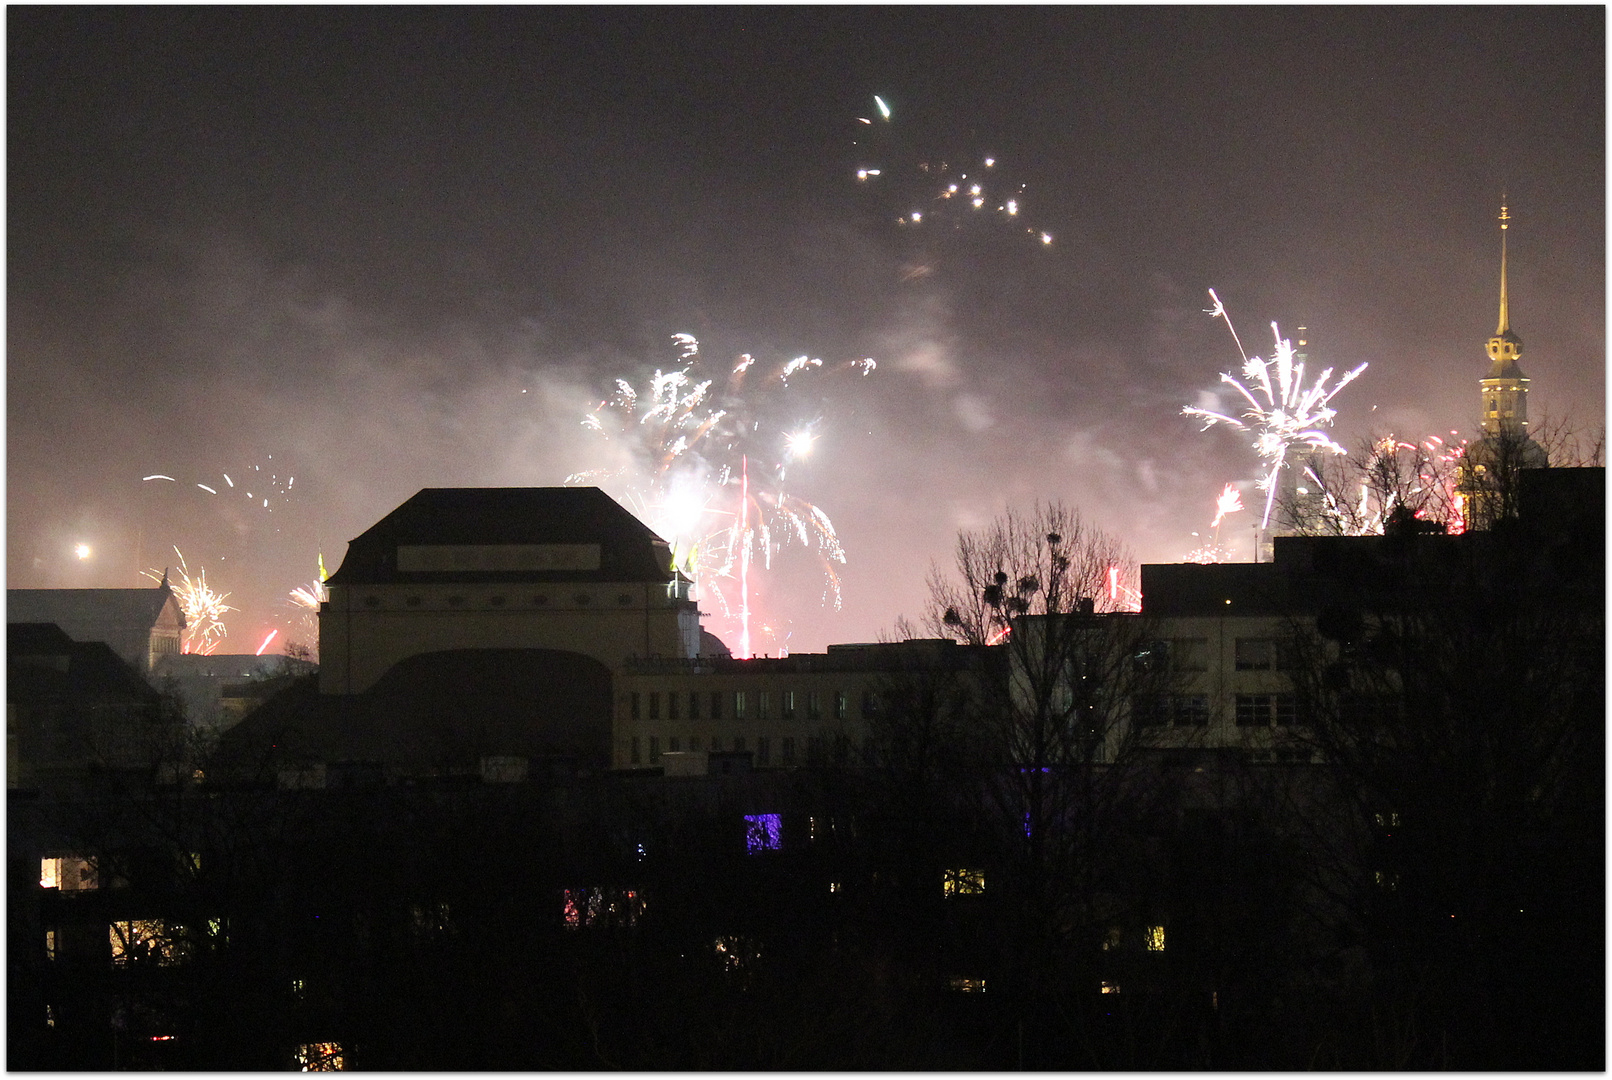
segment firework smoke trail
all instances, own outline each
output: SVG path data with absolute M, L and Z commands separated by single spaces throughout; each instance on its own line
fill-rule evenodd
M 195 579 L 191 578 L 183 555 L 175 545 L 174 550 L 180 561 L 180 580 L 177 585 L 170 580 L 166 571 L 159 573 L 154 570 L 142 571 L 146 576 L 160 582 L 167 579 L 186 619 L 186 634 L 182 652 L 211 655 L 228 632 L 222 620 L 223 614 L 236 609 L 224 603 L 229 593 L 218 594 L 205 583 L 205 568 L 200 568 Z
M 1259 488 L 1267 493 L 1260 528 L 1268 527 L 1279 475 L 1291 449 L 1301 446 L 1342 455 L 1347 451 L 1319 430 L 1331 424 L 1337 413 L 1329 405 L 1331 399 L 1368 367 L 1364 362 L 1327 388 L 1333 369 L 1324 369 L 1312 385 L 1306 387 L 1304 363 L 1295 363 L 1291 343 L 1281 337 L 1277 323 L 1270 324 L 1276 340 L 1274 357 L 1269 361 L 1247 356 L 1222 304 L 1212 289 L 1208 291 L 1214 306 L 1205 313 L 1224 319 L 1244 357 L 1243 380 L 1223 372 L 1220 379 L 1235 388 L 1247 402 L 1241 418 L 1192 406 L 1183 407 L 1182 413 L 1204 419 L 1203 431 L 1219 422 L 1255 432 L 1254 449 L 1268 464 L 1267 473 L 1259 480 Z
M 1043 247 L 1053 244 L 1052 234 L 1027 221 L 1024 184 L 1005 179 L 997 157 L 989 153 L 969 154 L 965 165 L 960 155 L 957 165 L 943 158 L 903 152 L 895 147 L 886 132 L 895 130 L 891 110 L 881 97 L 873 97 L 879 118 L 858 117 L 858 137 L 852 141 L 861 162 L 855 169 L 857 184 L 892 191 L 901 210 L 894 222 L 904 229 L 963 229 L 983 220 L 1021 231 Z
M 841 606 L 840 579 L 832 564 L 845 562 L 845 554 L 829 516 L 822 509 L 784 489 L 789 465 L 806 458 L 818 436 L 811 422 L 780 423 L 787 395 L 803 380 L 845 370 L 869 376 L 877 367 L 870 357 L 826 368 L 821 358 L 798 356 L 764 376 L 755 373 L 756 359 L 743 354 L 723 378 L 704 376 L 697 340 L 687 333 L 672 336 L 681 351 L 679 368 L 654 371 L 643 393 L 625 379 L 617 379 L 615 393 L 583 418 L 584 428 L 625 444 L 644 480 L 626 492 L 626 500 L 641 510 L 649 525 L 672 545 L 674 566 L 701 585 L 717 602 L 725 618 L 739 617 L 740 653 L 750 655 L 751 569 L 758 555 L 762 568 L 770 569 L 773 555 L 789 542 L 816 551 L 826 578 L 824 601 Z M 621 477 L 628 469 L 586 471 L 566 478 L 569 485 Z M 740 595 L 731 602 L 723 583 L 736 581 Z

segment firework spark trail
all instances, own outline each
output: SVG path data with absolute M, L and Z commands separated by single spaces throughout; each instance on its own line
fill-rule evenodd
M 923 227 L 961 229 L 983 219 L 1013 226 L 1046 247 L 1053 243 L 1053 234 L 1025 221 L 1024 196 L 1027 185 L 1002 179 L 998 159 L 989 153 L 969 155 L 970 165 L 954 166 L 951 162 L 918 154 L 904 153 L 891 146 L 882 150 L 863 146 L 864 138 L 852 140 L 865 162 L 854 170 L 858 184 L 898 189 L 894 193 L 902 210 L 894 221 L 903 228 Z M 892 111 L 880 97 L 873 97 L 880 118 L 857 117 L 859 125 L 875 127 L 875 133 L 859 131 L 859 135 L 880 137 L 887 124 L 893 130 Z
M 205 568 L 199 568 L 197 576 L 192 580 L 182 552 L 175 545 L 174 550 L 180 561 L 180 581 L 176 584 L 170 580 L 167 572 L 143 571 L 146 576 L 160 582 L 167 579 L 185 617 L 186 629 L 182 652 L 210 655 L 228 633 L 221 617 L 225 613 L 236 609 L 224 603 L 230 594 L 216 592 L 205 583 Z
M 1282 338 L 1277 323 L 1272 323 L 1276 354 L 1269 361 L 1247 355 L 1219 298 L 1209 290 L 1214 306 L 1205 313 L 1224 319 L 1244 357 L 1243 380 L 1223 372 L 1220 380 L 1236 389 L 1247 403 L 1241 418 L 1193 406 L 1184 406 L 1182 413 L 1204 419 L 1203 431 L 1220 422 L 1255 433 L 1254 449 L 1269 467 L 1257 486 L 1267 494 L 1260 528 L 1268 527 L 1279 475 L 1292 448 L 1306 447 L 1342 455 L 1347 452 L 1319 429 L 1330 425 L 1337 413 L 1329 404 L 1332 398 L 1366 369 L 1365 362 L 1341 377 L 1333 387 L 1326 386 L 1334 370 L 1326 367 L 1309 387 L 1305 385 L 1305 364 L 1295 361 L 1291 342 Z
M 675 567 L 700 584 L 715 600 L 726 618 L 738 617 L 741 655 L 750 655 L 751 573 L 753 563 L 770 570 L 773 555 L 790 542 L 815 552 L 826 577 L 825 602 L 841 605 L 840 579 L 832 564 L 845 562 L 845 553 L 829 516 L 818 507 L 783 488 L 788 465 L 806 458 L 820 437 L 815 422 L 778 422 L 800 382 L 843 371 L 869 376 L 878 366 L 870 357 L 831 366 L 807 354 L 792 359 L 765 376 L 755 372 L 756 359 L 745 353 L 722 380 L 703 376 L 697 339 L 678 333 L 681 365 L 670 371 L 655 370 L 642 393 L 625 379 L 617 379 L 615 393 L 583 418 L 583 427 L 626 446 L 634 465 L 581 472 L 567 478 L 567 484 L 605 481 L 635 471 L 642 478 L 626 491 L 626 501 L 641 509 L 648 523 L 672 545 Z M 738 595 L 730 600 L 725 583 L 737 582 Z

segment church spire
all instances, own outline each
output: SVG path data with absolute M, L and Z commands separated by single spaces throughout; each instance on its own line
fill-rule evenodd
M 1497 337 L 1505 335 L 1509 328 L 1509 317 L 1507 295 L 1507 268 L 1506 233 L 1510 219 L 1504 193 L 1499 219 L 1502 236 L 1502 252 L 1500 282 L 1499 317 L 1496 333 Z

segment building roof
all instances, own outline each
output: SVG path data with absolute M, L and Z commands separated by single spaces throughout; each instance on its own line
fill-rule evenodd
M 99 633 L 105 627 L 149 631 L 157 622 L 173 594 L 166 583 L 148 588 L 124 589 L 7 589 L 7 623 L 55 623 L 76 640 L 100 640 Z M 179 625 L 184 625 L 182 611 Z
M 626 582 L 665 582 L 674 578 L 669 545 L 618 503 L 597 488 L 551 487 L 543 488 L 424 488 L 351 542 L 340 568 L 328 579 L 331 585 L 449 582 Z

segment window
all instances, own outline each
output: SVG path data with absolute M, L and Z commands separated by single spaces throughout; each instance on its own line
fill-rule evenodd
M 847 713 L 847 696 L 845 691 L 837 689 L 834 693 L 834 712 L 836 720 L 845 720 Z
M 668 742 L 668 751 L 672 753 L 680 752 L 680 738 L 676 736 L 670 736 Z
M 1273 704 L 1274 722 L 1278 725 L 1291 725 L 1298 722 L 1296 697 L 1291 694 L 1275 694 L 1273 698 Z
M 948 897 L 975 895 L 982 895 L 985 891 L 985 877 L 983 869 L 965 868 L 950 868 L 943 871 L 943 894 Z
M 759 765 L 765 765 L 769 764 L 770 741 L 767 736 L 758 736 L 756 743 L 756 763 Z
M 736 719 L 741 720 L 745 719 L 746 715 L 746 692 L 741 690 L 734 692 L 734 715 Z M 714 705 L 713 719 L 717 719 L 715 712 L 715 707 Z
M 676 692 L 670 690 L 667 694 L 668 719 L 675 720 L 679 719 L 679 709 L 680 695 Z
M 871 718 L 877 715 L 879 710 L 879 699 L 876 691 L 870 690 L 863 690 L 861 697 L 861 713 L 863 718 Z
M 1235 722 L 1239 727 L 1254 726 L 1269 726 L 1271 721 L 1271 708 L 1274 695 L 1264 694 L 1238 694 L 1235 699 Z
M 1161 926 L 1151 926 L 1145 930 L 1145 942 L 1147 951 L 1156 952 L 1161 952 L 1165 950 L 1165 928 Z
M 660 692 L 650 692 L 648 702 L 648 719 L 657 721 L 660 717 Z
M 563 923 L 568 930 L 576 930 L 588 927 L 634 927 L 645 908 L 642 894 L 636 889 L 593 887 L 563 889 Z
M 635 765 L 640 764 L 640 741 L 638 736 L 632 736 L 630 744 L 630 764 Z
M 1188 695 L 1190 696 L 1177 696 L 1174 700 L 1174 723 L 1178 726 L 1207 726 L 1209 721 L 1209 702 L 1206 696 Z
M 720 691 L 713 691 L 710 695 L 710 717 L 713 721 L 722 719 L 722 695 Z
M 649 764 L 653 765 L 658 763 L 660 759 L 660 745 L 658 736 L 649 736 Z
M 781 692 L 781 712 L 784 719 L 789 720 L 793 719 L 795 711 L 795 690 L 786 690 Z
M 781 763 L 785 765 L 792 765 L 795 761 L 795 740 L 791 737 L 784 737 L 781 741 Z
M 1203 672 L 1208 670 L 1208 638 L 1183 638 L 1170 641 L 1173 670 L 1180 672 Z
M 326 1042 L 299 1045 L 295 1053 L 294 1062 L 301 1071 L 345 1071 L 346 1067 L 343 1048 L 339 1043 Z
M 1276 666 L 1276 652 L 1274 640 L 1267 638 L 1236 638 L 1235 643 L 1235 669 L 1239 671 L 1262 670 L 1274 670 Z
M 630 694 L 630 716 L 632 720 L 637 720 L 641 719 L 641 696 L 639 692 L 635 691 Z
M 974 979 L 959 977 L 949 979 L 949 988 L 955 992 L 973 992 L 984 993 L 986 989 L 986 982 L 984 978 Z
M 166 967 L 181 964 L 190 958 L 190 943 L 183 927 L 160 920 L 114 921 L 108 926 L 113 965 L 150 964 Z
M 40 885 L 44 888 L 56 888 L 63 892 L 98 889 L 98 877 L 94 860 L 71 856 L 66 857 L 41 859 Z
M 689 697 L 689 703 L 688 718 L 692 720 L 698 720 L 700 711 L 700 694 L 697 692 L 690 692 Z
M 1145 643 L 1132 658 L 1135 666 L 1138 671 L 1164 671 L 1169 669 L 1170 641 L 1155 640 Z
M 1169 721 L 1168 699 L 1160 695 L 1136 695 L 1132 702 L 1132 715 L 1134 725 L 1138 727 L 1148 727 L 1165 726 Z
M 819 698 L 819 692 L 814 689 L 808 691 L 806 695 L 806 713 L 809 720 L 819 720 L 821 716 Z
M 1291 694 L 1239 694 L 1235 700 L 1235 717 L 1237 726 L 1252 726 L 1291 725 L 1299 722 L 1297 699 Z
M 748 854 L 755 854 L 766 851 L 778 851 L 781 845 L 781 816 L 777 814 L 745 815 L 746 831 L 746 849 Z
M 57 953 L 57 937 L 56 930 L 52 929 L 45 930 L 45 948 L 47 960 L 55 960 Z
M 768 719 L 769 714 L 770 696 L 770 692 L 765 690 L 757 691 L 756 698 L 757 712 L 756 710 L 757 719 L 764 721 Z

